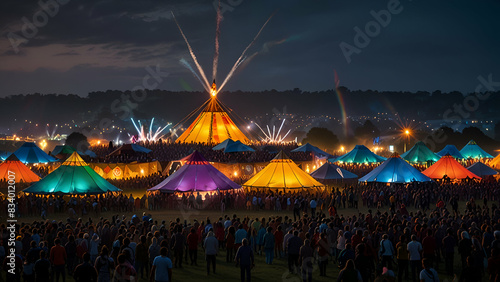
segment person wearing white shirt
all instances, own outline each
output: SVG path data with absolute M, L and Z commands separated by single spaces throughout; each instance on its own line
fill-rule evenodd
M 423 249 L 421 243 L 417 241 L 417 239 L 416 235 L 412 235 L 411 238 L 412 241 L 407 244 L 407 249 L 409 253 L 410 265 L 411 266 L 413 282 L 417 282 L 417 273 L 420 273 L 421 269 L 421 253 Z

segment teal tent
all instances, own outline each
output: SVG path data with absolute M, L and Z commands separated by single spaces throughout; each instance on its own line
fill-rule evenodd
M 477 162 L 466 168 L 470 171 L 476 175 L 481 176 L 479 177 L 494 175 L 498 174 L 498 172 L 485 164 L 481 162 Z
M 80 155 L 84 155 L 95 158 L 96 157 L 97 157 L 95 153 L 88 149 L 84 152 L 79 151 L 68 145 L 56 145 L 52 151 L 51 150 L 51 155 L 57 157 L 58 155 L 63 156 L 71 155 L 73 152 L 77 151 L 78 154 Z
M 430 150 L 422 141 L 419 141 L 415 143 L 415 144 L 411 149 L 401 155 L 401 158 L 411 163 L 420 163 L 435 162 L 439 160 L 440 156 L 439 156 Z
M 357 175 L 342 168 L 332 163 L 328 162 L 324 164 L 316 170 L 309 174 L 316 179 L 321 180 L 336 180 L 351 179 L 355 179 L 359 177 Z
M 71 156 L 58 168 L 41 180 L 27 188 L 22 192 L 37 194 L 100 194 L 110 192 L 119 192 L 120 190 L 111 184 L 98 174 L 84 162 L 77 152 L 73 152 Z
M 449 155 L 455 158 L 456 159 L 462 159 L 464 158 L 458 149 L 453 145 L 446 145 L 442 150 L 436 153 L 438 156 L 442 157 L 446 155 Z
M 21 162 L 25 163 L 42 163 L 55 162 L 59 160 L 47 154 L 32 142 L 25 142 L 22 146 L 13 153 Z
M 424 182 L 428 182 L 432 181 L 432 179 L 424 175 L 418 170 L 412 166 L 404 160 L 398 155 L 394 154 L 380 165 L 364 176 L 359 179 L 360 182 L 371 182 L 394 183 Z
M 5 151 L 0 151 L 0 160 L 5 160 L 13 153 Z
M 355 163 L 359 164 L 364 163 L 374 163 L 383 162 L 387 158 L 379 156 L 369 150 L 366 146 L 362 145 L 356 145 L 354 149 L 344 155 L 339 157 L 337 159 L 332 158 L 328 160 L 332 162 Z
M 311 152 L 315 154 L 317 156 L 330 157 L 331 155 L 325 152 L 317 147 L 312 145 L 308 143 L 305 144 L 295 149 L 291 150 L 291 152 Z
M 481 148 L 477 144 L 474 140 L 470 140 L 460 151 L 460 152 L 464 158 L 471 159 L 492 158 L 494 157 L 488 153 Z

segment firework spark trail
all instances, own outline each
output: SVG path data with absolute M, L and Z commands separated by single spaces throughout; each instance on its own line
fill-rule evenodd
M 240 61 L 242 60 L 244 56 L 247 51 L 255 42 L 264 28 L 274 15 L 274 12 L 267 20 L 261 28 L 257 34 L 251 42 L 244 50 L 236 62 L 233 66 L 229 73 L 226 77 L 222 84 L 220 86 L 218 90 L 220 92 L 227 82 L 232 76 L 235 71 L 241 63 Z
M 213 63 L 213 79 L 215 80 L 216 78 L 218 65 L 219 53 L 219 46 L 220 28 L 220 24 L 222 17 L 220 9 L 221 9 L 221 4 L 220 0 L 218 2 L 217 16 L 216 23 L 215 48 Z
M 256 125 L 262 132 L 266 137 L 268 140 L 270 138 L 260 126 L 256 123 L 255 122 Z
M 194 61 L 197 68 L 201 75 L 205 84 L 206 89 L 210 89 L 210 85 L 203 70 L 198 62 L 198 61 L 191 46 L 188 41 L 180 26 L 175 17 L 174 13 L 171 10 L 171 13 L 176 24 L 180 32 L 186 43 L 189 50 L 190 54 Z
M 284 137 L 279 140 L 281 142 L 288 136 L 291 131 L 291 129 L 283 136 Z
M 206 86 L 203 82 L 199 76 L 188 62 L 183 58 L 181 58 L 179 62 L 189 70 L 192 72 L 192 73 L 199 81 L 208 93 L 210 90 L 210 89 L 206 87 Z
M 283 119 L 283 121 L 278 131 L 278 135 L 280 133 L 286 119 Z

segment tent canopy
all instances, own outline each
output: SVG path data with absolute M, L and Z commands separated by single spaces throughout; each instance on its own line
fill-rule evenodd
M 423 174 L 404 160 L 397 154 L 394 154 L 380 165 L 364 176 L 359 179 L 360 182 L 371 182 L 394 183 L 424 182 L 428 182 L 432 181 L 432 179 Z
M 431 166 L 422 172 L 425 175 L 433 179 L 441 179 L 446 176 L 452 179 L 464 179 L 468 177 L 473 178 L 481 179 L 480 177 L 468 170 L 456 161 L 455 158 L 450 155 L 444 155 L 441 159 Z
M 415 144 L 411 149 L 401 155 L 401 158 L 411 163 L 425 163 L 431 161 L 431 162 L 435 162 L 439 160 L 440 156 L 439 156 L 430 150 L 422 141 L 419 141 L 415 143 Z
M 488 153 L 481 148 L 477 144 L 474 140 L 470 140 L 460 151 L 463 157 L 469 159 L 493 158 L 493 156 Z
M 84 152 L 83 153 L 79 151 L 68 145 L 56 145 L 52 151 L 51 154 L 54 156 L 62 155 L 60 156 L 70 155 L 74 152 L 77 151 L 79 155 L 86 155 L 94 158 L 98 156 L 95 153 L 88 149 Z
M 493 159 L 489 164 L 491 167 L 498 169 L 500 169 L 500 154 Z
M 347 153 L 335 159 L 330 159 L 328 160 L 333 162 L 356 163 L 375 163 L 382 162 L 387 159 L 386 158 L 381 156 L 379 156 L 369 150 L 366 146 L 362 145 L 356 145 L 354 149 Z
M 327 180 L 334 180 L 351 179 L 355 179 L 359 177 L 357 175 L 342 168 L 332 163 L 328 162 L 324 164 L 316 170 L 311 173 L 310 175 L 316 179 Z
M 485 164 L 481 162 L 478 162 L 466 168 L 470 171 L 476 175 L 483 177 L 484 176 L 486 176 L 495 175 L 499 173 Z
M 8 158 L 6 157 L 8 157 L 13 153 L 6 151 L 0 151 L 0 160 L 4 160 Z
M 238 140 L 244 143 L 248 144 L 249 140 L 235 124 L 228 114 L 228 112 L 214 95 L 201 106 L 203 109 L 190 126 L 179 136 L 175 142 L 196 143 L 218 144 L 227 139 Z
M 224 150 L 224 153 L 243 152 L 254 152 L 255 150 L 248 146 L 242 143 L 238 140 L 234 141 L 230 139 L 227 139 L 221 143 L 211 149 L 216 150 Z
M 437 153 L 436 154 L 442 157 L 446 155 L 449 155 L 457 159 L 461 159 L 465 158 L 463 156 L 457 148 L 453 145 L 446 145 L 442 150 Z
M 27 163 L 43 163 L 54 162 L 58 161 L 57 159 L 52 157 L 47 154 L 32 142 L 25 142 L 22 146 L 13 153 L 22 162 L 26 164 Z
M 159 191 L 164 193 L 185 192 L 203 192 L 221 190 L 239 189 L 241 186 L 235 183 L 214 167 L 197 151 L 195 151 L 186 158 L 186 163 L 171 175 L 164 180 L 159 184 L 147 190 L 150 191 Z
M 255 188 L 267 188 L 290 189 L 324 187 L 324 185 L 320 183 L 311 176 L 301 169 L 282 151 L 281 151 L 268 165 L 244 184 L 243 186 Z
M 292 152 L 312 152 L 316 155 L 327 157 L 332 156 L 317 147 L 312 145 L 308 143 L 305 144 L 291 151 Z
M 142 153 L 146 154 L 152 152 L 152 150 L 146 148 L 136 144 L 123 144 L 115 150 L 109 154 L 109 156 L 113 156 L 125 154 L 131 154 Z
M 18 159 L 13 153 L 0 165 L 0 180 L 8 181 L 10 172 L 14 172 L 16 182 L 37 182 L 41 178 L 33 172 L 25 165 L 20 161 Z
M 100 194 L 110 192 L 117 192 L 122 190 L 117 188 L 104 179 L 88 166 L 78 154 L 77 152 L 73 152 L 71 156 L 58 168 L 41 180 L 22 191 L 26 193 L 43 194 Z

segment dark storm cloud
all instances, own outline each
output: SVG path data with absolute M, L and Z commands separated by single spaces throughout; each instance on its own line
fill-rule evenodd
M 499 1 L 400 1 L 401 13 L 392 16 L 389 24 L 380 31 L 360 53 L 352 55 L 350 64 L 338 46 L 343 42 L 354 45 L 355 26 L 363 30 L 366 24 L 374 19 L 370 12 L 387 9 L 388 1 L 281 0 L 277 1 L 251 0 L 232 1 L 222 0 L 222 4 L 238 3 L 224 12 L 221 27 L 219 76 L 221 80 L 272 12 L 277 12 L 248 54 L 251 58 L 227 85 L 227 90 L 291 89 L 297 87 L 308 90 L 320 90 L 333 88 L 334 69 L 339 75 L 341 84 L 353 89 L 400 90 L 453 90 L 470 91 L 476 84 L 477 76 L 493 73 L 494 77 L 499 76 L 500 23 L 496 19 L 500 6 Z M 211 0 L 165 1 L 143 0 L 70 1 L 38 31 L 36 36 L 20 46 L 20 53 L 13 52 L 6 37 L 11 31 L 20 34 L 23 16 L 31 20 L 39 8 L 36 1 L 0 0 L 0 29 L 1 57 L 8 60 L 10 65 L 0 62 L 1 95 L 31 92 L 46 92 L 77 93 L 81 95 L 93 90 L 128 89 L 131 76 L 139 80 L 148 64 L 162 63 L 173 76 L 161 88 L 172 90 L 184 89 L 176 78 L 182 78 L 198 91 L 201 87 L 192 74 L 178 63 L 179 58 L 185 58 L 193 65 L 185 44 L 171 17 L 170 11 L 174 12 L 206 73 L 210 78 L 215 30 L 215 9 Z M 72 67 L 40 63 L 30 68 L 13 60 L 39 54 L 37 58 L 47 55 L 52 47 L 55 51 L 49 56 L 75 63 Z M 92 63 L 83 67 L 78 59 L 86 55 Z M 29 80 L 30 86 L 17 83 Z

